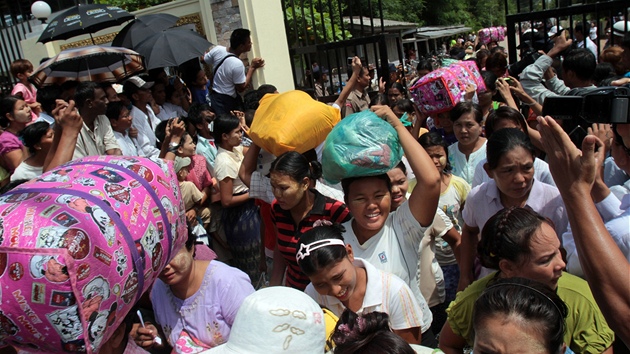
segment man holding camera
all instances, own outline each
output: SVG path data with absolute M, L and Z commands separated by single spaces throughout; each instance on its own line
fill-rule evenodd
M 550 96 L 567 95 L 575 94 L 581 88 L 594 87 L 591 79 L 596 67 L 596 60 L 594 55 L 587 49 L 581 48 L 571 50 L 564 55 L 564 59 L 562 63 L 563 75 L 563 80 L 559 79 L 551 67 L 553 63 L 553 59 L 564 53 L 572 45 L 572 40 L 567 40 L 563 32 L 554 38 L 554 47 L 547 54 L 540 57 L 531 65 L 524 69 L 521 75 L 521 83 L 525 91 L 533 98 L 542 105 L 546 97 Z M 543 84 L 543 78 L 546 83 L 546 88 Z

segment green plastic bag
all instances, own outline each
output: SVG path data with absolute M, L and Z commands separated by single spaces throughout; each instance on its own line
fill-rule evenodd
M 403 153 L 397 133 L 391 125 L 371 111 L 363 111 L 351 115 L 343 119 L 334 127 L 325 140 L 322 157 L 323 177 L 330 183 L 337 183 L 344 178 L 370 176 L 386 173 L 397 165 L 401 160 Z

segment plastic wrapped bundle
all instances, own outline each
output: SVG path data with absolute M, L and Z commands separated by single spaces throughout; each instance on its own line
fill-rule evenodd
M 18 187 L 0 197 L 0 346 L 11 345 L 33 352 L 65 352 L 96 353 L 102 343 L 110 337 L 134 304 L 149 287 L 186 239 L 187 234 L 183 207 L 176 178 L 171 165 L 163 161 L 140 158 L 92 156 L 71 162 Z
M 385 173 L 393 168 L 401 161 L 403 153 L 397 133 L 391 125 L 369 110 L 349 115 L 336 125 L 325 140 L 322 158 L 323 177 L 330 183 L 338 183 L 342 178 L 369 176 Z
M 480 43 L 487 44 L 491 42 L 499 42 L 505 39 L 505 27 L 492 27 L 488 28 L 484 28 L 478 31 L 478 40 Z
M 441 68 L 431 72 L 418 80 L 410 89 L 411 94 L 419 109 L 426 115 L 432 115 L 450 110 L 459 102 L 465 93 L 465 86 L 453 72 L 447 68 Z
M 303 91 L 295 90 L 279 94 L 267 94 L 261 99 L 259 107 L 256 111 L 253 122 L 248 133 L 254 143 L 273 155 L 278 156 L 287 151 L 295 151 L 303 153 L 316 147 L 323 142 L 332 129 L 341 119 L 339 110 L 320 102 L 316 101 Z
M 467 84 L 472 84 L 476 86 L 476 91 L 479 92 L 485 91 L 486 89 L 485 83 L 481 75 L 475 62 L 473 61 L 461 61 L 451 65 L 448 68 L 459 80 L 464 87 L 465 88 Z

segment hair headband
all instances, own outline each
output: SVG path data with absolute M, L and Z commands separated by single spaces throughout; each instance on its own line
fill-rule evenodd
M 334 245 L 345 246 L 344 241 L 339 239 L 325 239 L 323 240 L 316 241 L 309 244 L 301 244 L 299 249 L 296 254 L 296 259 L 298 262 L 303 259 L 309 256 L 311 252 L 323 247 L 330 246 Z
M 493 285 L 486 288 L 484 292 L 484 294 L 491 289 L 505 286 L 510 285 L 516 286 L 528 289 L 540 295 L 546 299 L 553 304 L 557 311 L 563 321 L 565 317 L 560 309 L 556 303 L 548 296 L 539 290 L 525 284 L 513 283 L 505 282 L 507 283 L 502 283 Z

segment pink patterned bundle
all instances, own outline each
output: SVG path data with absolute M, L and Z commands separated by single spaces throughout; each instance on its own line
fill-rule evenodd
M 491 42 L 499 42 L 505 39 L 505 27 L 491 27 L 489 28 L 485 28 L 478 31 L 478 40 L 480 43 L 487 44 Z
M 427 115 L 432 115 L 450 110 L 460 101 L 465 92 L 465 88 L 455 74 L 447 68 L 440 68 L 431 72 L 420 79 L 410 89 L 411 94 L 420 111 Z
M 108 340 L 134 304 L 150 286 L 187 238 L 185 219 L 178 185 L 172 166 L 161 160 L 115 156 L 93 156 L 73 161 L 0 196 L 0 327 L 0 346 L 12 345 L 30 352 L 57 352 L 96 353 L 104 342 Z
M 456 77 L 458 77 L 464 86 L 464 90 L 467 84 L 471 84 L 475 85 L 477 92 L 482 92 L 486 90 L 485 83 L 481 75 L 475 62 L 470 60 L 466 61 L 461 61 L 450 65 L 448 69 L 454 73 Z

